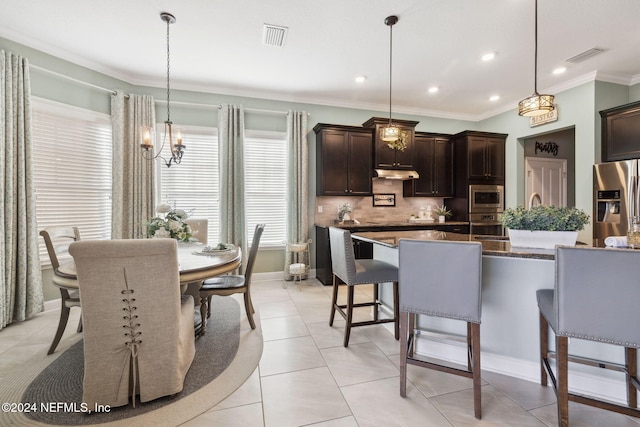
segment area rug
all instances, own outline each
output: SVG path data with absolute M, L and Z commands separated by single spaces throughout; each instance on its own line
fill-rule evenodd
M 117 426 L 146 425 L 163 426 L 175 426 L 185 422 L 210 409 L 234 391 L 248 378 L 258 365 L 262 352 L 262 334 L 257 313 L 255 331 L 249 328 L 238 302 L 232 297 L 214 297 L 212 303 L 212 315 L 207 333 L 196 341 L 196 354 L 192 365 L 186 377 L 183 391 L 174 396 L 159 399 L 145 403 L 136 402 L 136 409 L 130 404 L 120 408 L 114 408 L 108 413 L 95 413 L 88 415 L 79 411 L 68 411 L 73 405 L 65 407 L 55 406 L 53 410 L 41 411 L 40 402 L 69 402 L 79 407 L 82 400 L 82 383 L 83 367 L 82 340 L 76 343 L 57 358 L 35 372 L 26 366 L 23 374 L 4 379 L 0 399 L 4 402 L 18 402 L 36 404 L 37 411 L 32 413 L 0 413 L 0 425 L 98 425 Z M 6 386 L 10 386 L 13 392 L 8 394 Z

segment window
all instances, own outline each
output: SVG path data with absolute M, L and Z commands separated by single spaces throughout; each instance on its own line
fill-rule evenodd
M 78 227 L 82 239 L 109 239 L 111 232 L 111 197 L 112 133 L 109 115 L 34 98 L 32 115 L 33 119 L 33 141 L 34 183 L 36 195 L 36 211 L 39 230 L 52 225 L 70 225 Z M 41 264 L 48 265 L 49 259 L 42 239 L 40 239 L 40 254 Z
M 219 234 L 219 222 L 218 218 L 219 206 L 219 186 L 217 136 L 216 129 L 199 127 L 182 127 L 181 131 L 186 148 L 182 162 L 169 168 L 160 160 L 157 165 L 157 169 L 160 173 L 161 179 L 160 203 L 167 203 L 176 208 L 183 209 L 190 213 L 190 217 L 208 219 L 208 225 L 207 238 L 209 243 L 217 243 Z M 157 135 L 158 140 L 162 138 L 162 129 Z M 164 126 L 157 126 L 159 130 Z
M 247 236 L 250 243 L 256 223 L 267 223 L 261 241 L 261 247 L 282 246 L 286 233 L 286 138 L 284 133 L 247 131 L 245 136 L 245 204 L 247 211 Z M 215 244 L 219 240 L 219 192 L 218 145 L 216 129 L 208 128 L 182 127 L 182 132 L 186 147 L 185 153 L 181 164 L 168 168 L 162 163 L 158 163 L 161 179 L 160 203 L 170 203 L 174 207 L 190 211 L 193 218 L 208 218 L 208 242 Z
M 287 161 L 286 134 L 279 132 L 268 132 L 246 131 L 245 136 L 245 201 L 247 220 L 247 235 L 250 243 L 256 224 L 261 223 L 266 224 L 261 240 L 261 246 L 268 247 L 281 247 L 286 238 L 286 222 L 287 190 L 286 173 Z

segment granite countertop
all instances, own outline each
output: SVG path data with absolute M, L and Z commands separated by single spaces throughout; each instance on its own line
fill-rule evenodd
M 437 226 L 464 226 L 469 225 L 469 222 L 463 221 L 448 221 L 441 223 L 434 221 L 429 222 L 425 221 L 410 222 L 408 219 L 403 221 L 362 221 L 359 223 L 344 223 L 338 222 L 332 223 L 317 223 L 314 225 L 321 227 L 328 227 L 333 226 L 345 229 L 351 229 L 356 228 L 361 229 L 370 228 L 374 229 L 384 227 L 409 227 L 418 229 L 423 228 L 431 228 Z
M 482 252 L 484 256 L 492 256 L 522 258 L 548 260 L 555 260 L 555 249 L 549 249 L 517 248 L 511 246 L 507 237 L 455 233 L 432 230 L 415 231 L 362 232 L 352 234 L 352 237 L 357 239 L 387 246 L 393 248 L 397 248 L 399 239 L 428 240 L 467 241 L 480 242 L 482 245 Z

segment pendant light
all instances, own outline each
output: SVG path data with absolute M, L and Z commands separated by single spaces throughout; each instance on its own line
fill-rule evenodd
M 392 48 L 393 44 L 392 39 L 392 28 L 398 21 L 398 17 L 393 15 L 385 18 L 384 22 L 390 29 L 390 38 L 389 61 L 389 121 L 388 126 L 384 127 L 382 131 L 382 135 L 381 139 L 386 142 L 392 142 L 397 141 L 400 137 L 400 129 L 392 124 Z
M 538 29 L 538 13 L 537 0 L 535 0 L 535 44 L 534 77 L 534 92 L 531 96 L 520 101 L 518 107 L 518 114 L 521 116 L 538 116 L 549 112 L 555 110 L 554 95 L 542 95 L 537 92 L 537 73 Z
M 143 155 L 145 159 L 152 160 L 160 157 L 169 168 L 172 164 L 180 164 L 185 149 L 180 132 L 178 131 L 174 134 L 173 124 L 170 117 L 170 33 L 169 26 L 176 22 L 176 18 L 171 14 L 163 11 L 160 15 L 162 21 L 166 22 L 167 58 L 167 119 L 164 124 L 164 133 L 161 147 L 159 151 L 155 156 L 153 155 L 152 130 L 145 130 L 143 137 L 143 142 L 141 146 L 143 149 Z M 162 152 L 167 141 L 170 151 L 170 157 L 168 160 L 161 156 Z

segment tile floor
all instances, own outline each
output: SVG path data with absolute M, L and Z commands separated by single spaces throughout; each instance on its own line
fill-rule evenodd
M 398 363 L 399 345 L 390 332 L 382 325 L 353 328 L 349 348 L 342 347 L 343 322 L 338 315 L 333 328 L 328 326 L 330 287 L 322 286 L 313 278 L 300 285 L 275 281 L 254 282 L 253 299 L 261 318 L 264 340 L 264 352 L 258 368 L 243 386 L 208 412 L 196 416 L 182 426 L 250 427 L 321 426 L 325 427 L 412 426 L 557 426 L 555 398 L 553 391 L 538 384 L 488 372 L 483 372 L 483 419 L 478 421 L 473 417 L 471 380 L 409 365 L 409 379 L 406 399 L 399 396 Z M 3 375 L 37 352 L 47 349 L 57 324 L 58 311 L 45 312 L 33 320 L 0 331 L 0 388 Z M 570 409 L 571 425 L 575 427 L 640 427 L 640 420 L 572 403 Z M 73 343 L 74 328 L 69 327 L 58 349 L 63 350 Z M 371 288 L 362 285 L 357 291 L 357 300 L 370 299 Z M 77 325 L 79 311 L 73 309 L 69 325 Z M 358 316 L 367 316 L 366 308 Z

